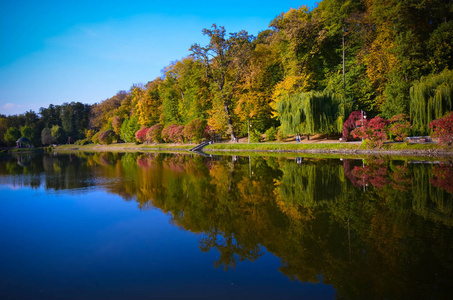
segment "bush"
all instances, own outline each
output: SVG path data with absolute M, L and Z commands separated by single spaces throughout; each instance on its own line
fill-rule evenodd
M 250 141 L 253 143 L 258 143 L 260 142 L 262 137 L 260 132 L 256 131 L 258 130 L 254 130 L 250 132 Z
M 266 140 L 267 142 L 271 141 L 275 141 L 277 136 L 277 129 L 274 127 L 272 127 L 268 129 L 265 133 Z
M 198 143 L 202 141 L 206 127 L 206 122 L 204 122 L 198 119 L 194 119 L 188 124 L 184 127 L 184 137 L 188 140 L 195 141 L 193 142 Z
M 277 133 L 277 141 L 282 142 L 284 142 L 285 141 L 287 137 L 282 131 L 283 130 L 278 130 Z
M 352 139 L 351 133 L 357 126 L 358 125 L 362 125 L 362 112 L 360 111 L 353 111 L 343 125 L 342 137 L 343 141 L 353 140 Z
M 162 135 L 163 125 L 159 124 L 155 124 L 155 125 L 149 128 L 146 134 L 146 141 L 149 143 L 158 143 L 162 142 Z
M 75 143 L 75 145 L 86 145 L 91 143 L 93 142 L 89 139 L 84 139 L 80 140 L 77 140 Z
M 404 141 L 405 138 L 410 135 L 411 129 L 411 125 L 408 120 L 409 118 L 408 116 L 403 114 L 399 114 L 399 115 L 394 116 L 389 120 L 390 124 L 388 128 L 389 138 L 396 141 Z
M 355 129 L 351 132 L 354 138 L 359 137 L 366 140 L 368 148 L 382 147 L 383 141 L 387 138 L 386 131 L 386 127 L 389 121 L 382 118 L 378 116 L 377 116 L 369 121 L 367 119 L 362 126 Z
M 92 137 L 91 140 L 94 144 L 98 144 L 100 143 L 100 139 L 99 138 L 100 132 L 95 133 Z
M 99 136 L 100 143 L 109 145 L 110 144 L 112 143 L 115 138 L 116 135 L 114 131 L 112 130 L 107 130 L 100 133 Z
M 142 143 L 146 140 L 146 136 L 147 132 L 149 129 L 144 126 L 142 126 L 142 128 L 135 133 L 135 139 L 138 143 Z
M 179 125 L 171 124 L 163 129 L 162 132 L 162 138 L 165 142 L 169 143 L 171 142 L 178 143 L 182 143 L 184 140 L 184 127 L 183 125 Z
M 432 137 L 440 139 L 439 140 L 439 144 L 444 145 L 451 146 L 453 142 L 453 111 L 452 113 L 434 121 L 430 123 L 429 127 L 433 130 Z

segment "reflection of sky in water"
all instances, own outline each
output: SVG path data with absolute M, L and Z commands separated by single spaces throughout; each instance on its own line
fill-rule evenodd
M 199 248 L 200 234 L 195 234 L 171 225 L 169 217 L 158 210 L 140 211 L 135 202 L 124 202 L 121 197 L 90 188 L 77 190 L 72 192 L 25 188 L 17 189 L 17 185 L 6 184 L 0 187 L 0 229 L 0 297 L 47 299 L 61 298 L 68 299 L 134 299 L 167 297 L 172 298 L 200 297 L 215 298 L 268 298 L 272 299 L 283 298 L 334 298 L 334 291 L 331 286 L 307 284 L 291 281 L 279 272 L 280 259 L 267 252 L 255 262 L 246 261 L 238 263 L 237 267 L 226 271 L 213 267 L 213 263 L 218 257 L 217 251 L 201 252 Z M 102 184 L 111 184 L 115 181 L 106 180 Z

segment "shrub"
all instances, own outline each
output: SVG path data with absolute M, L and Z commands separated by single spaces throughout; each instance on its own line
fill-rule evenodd
M 196 143 L 198 143 L 202 141 L 206 127 L 206 122 L 204 122 L 198 119 L 194 119 L 188 124 L 184 127 L 184 137 L 188 140 L 192 140 Z
M 162 135 L 163 125 L 161 124 L 155 124 L 155 125 L 149 128 L 146 134 L 146 141 L 149 143 L 158 143 L 162 142 Z
M 277 133 L 277 129 L 274 127 L 272 127 L 268 129 L 265 133 L 266 140 L 267 142 L 276 140 Z
M 394 116 L 389 120 L 390 124 L 388 128 L 389 138 L 393 140 L 399 141 L 403 141 L 407 136 L 409 136 L 411 129 L 411 125 L 408 120 L 409 118 L 408 116 L 403 114 L 399 114 L 399 115 Z
M 353 111 L 343 125 L 342 138 L 345 142 L 349 140 L 352 140 L 351 131 L 353 131 L 357 126 L 358 125 L 362 125 L 362 112 L 360 111 Z
M 277 139 L 279 142 L 283 142 L 285 141 L 287 137 L 283 132 L 282 130 L 278 130 L 277 133 Z
M 367 144 L 368 148 L 372 148 L 381 147 L 384 141 L 387 137 L 386 132 L 386 127 L 389 122 L 386 120 L 378 116 L 377 116 L 369 121 L 367 119 L 362 126 L 355 129 L 351 132 L 354 138 L 361 137 L 359 138 L 365 139 Z
M 166 142 L 182 143 L 184 139 L 184 127 L 183 125 L 179 125 L 171 124 L 163 129 L 162 132 L 162 139 Z
M 142 128 L 135 133 L 135 139 L 138 143 L 142 143 L 146 140 L 146 136 L 147 132 L 149 129 L 144 126 L 142 126 Z
M 262 137 L 260 132 L 256 131 L 258 130 L 254 130 L 250 132 L 250 141 L 253 143 L 258 143 L 260 142 Z
M 100 143 L 109 145 L 110 144 L 112 143 L 116 136 L 114 131 L 112 130 L 108 130 L 101 132 L 99 135 L 99 139 Z
M 433 132 L 431 136 L 435 138 L 438 138 L 440 144 L 442 145 L 446 145 L 451 146 L 453 142 L 453 112 L 448 115 L 445 116 L 430 123 L 429 127 L 433 130 Z
M 100 132 L 98 132 L 94 134 L 91 139 L 94 144 L 98 144 L 100 143 L 100 139 L 99 138 Z

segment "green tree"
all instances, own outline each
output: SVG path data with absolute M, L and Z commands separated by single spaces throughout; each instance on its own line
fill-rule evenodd
M 453 110 L 453 70 L 445 70 L 438 74 L 432 74 L 422 78 L 418 81 L 415 81 L 410 90 L 410 115 L 414 130 L 422 134 L 426 134 L 430 132 L 429 125 L 433 120 L 441 118 L 444 114 Z
M 66 143 L 66 139 L 67 137 L 66 133 L 62 127 L 58 125 L 53 125 L 51 129 L 51 133 L 53 138 L 55 139 L 58 144 L 62 144 Z
M 9 127 L 6 132 L 4 136 L 4 141 L 10 146 L 15 145 L 16 141 L 21 137 L 21 133 L 19 129 L 15 127 Z
M 47 128 L 44 128 L 41 133 L 41 141 L 43 145 L 49 145 L 55 142 L 56 139 L 52 136 L 52 134 L 51 129 Z
M 317 92 L 313 91 L 304 93 L 296 94 L 279 102 L 277 108 L 280 115 L 281 125 L 284 134 L 292 134 L 303 133 L 308 135 L 318 133 L 322 133 L 326 134 L 333 133 L 341 133 L 345 117 L 349 115 L 351 107 L 349 103 L 340 95 L 328 92 Z

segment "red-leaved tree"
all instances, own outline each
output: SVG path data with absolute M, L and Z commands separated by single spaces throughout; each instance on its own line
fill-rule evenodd
M 408 122 L 409 117 L 407 115 L 403 114 L 399 114 L 399 115 L 394 116 L 389 120 L 389 124 L 388 129 L 389 135 L 392 140 L 401 141 L 402 141 L 408 136 L 409 136 L 411 129 L 411 125 L 409 121 Z
M 343 125 L 342 137 L 343 141 L 346 141 L 354 139 L 351 135 L 351 131 L 355 129 L 357 126 L 361 126 L 362 118 L 362 112 L 360 111 L 353 111 Z
M 438 138 L 440 144 L 442 145 L 446 145 L 451 146 L 453 142 L 453 112 L 448 115 L 442 118 L 436 120 L 430 123 L 429 127 L 433 130 L 432 137 L 437 138 Z
M 364 121 L 364 125 L 355 129 L 350 133 L 355 137 L 359 137 L 366 140 L 367 144 L 369 148 L 377 148 L 382 147 L 384 139 L 387 139 L 386 131 L 386 127 L 389 121 L 377 116 L 369 121 L 368 120 Z

